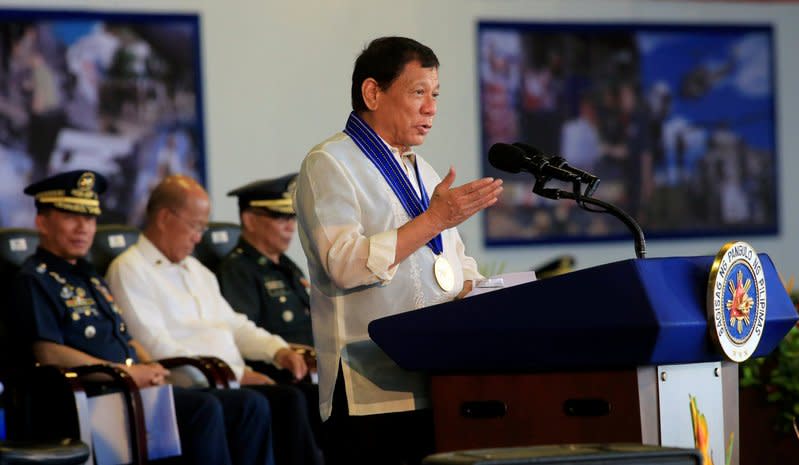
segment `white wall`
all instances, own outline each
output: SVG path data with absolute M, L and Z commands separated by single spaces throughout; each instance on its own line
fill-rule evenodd
M 453 163 L 462 182 L 479 176 L 480 163 L 477 102 L 475 58 L 477 19 L 621 21 L 696 21 L 773 23 L 776 27 L 778 83 L 778 146 L 780 151 L 781 231 L 779 237 L 737 237 L 700 240 L 649 240 L 649 257 L 684 255 L 714 254 L 727 239 L 748 239 L 756 249 L 770 253 L 784 277 L 799 274 L 799 212 L 792 199 L 799 196 L 799 187 L 791 183 L 799 169 L 799 159 L 794 154 L 799 148 L 799 92 L 793 92 L 799 61 L 794 49 L 799 40 L 799 5 L 766 5 L 627 0 L 161 0 L 0 1 L 1 6 L 46 7 L 139 11 L 164 11 L 199 12 L 202 16 L 208 168 L 215 220 L 237 220 L 236 200 L 224 196 L 228 190 L 251 179 L 281 175 L 298 169 L 301 158 L 312 145 L 342 128 L 349 110 L 349 83 L 353 60 L 368 40 L 381 35 L 408 35 L 433 48 L 441 61 L 442 96 L 434 129 L 420 150 L 441 174 Z M 631 242 L 533 246 L 486 250 L 482 245 L 481 218 L 475 217 L 460 227 L 471 254 L 481 262 L 504 263 L 507 271 L 521 270 L 561 253 L 573 253 L 580 268 L 634 256 Z M 304 265 L 297 240 L 289 253 Z

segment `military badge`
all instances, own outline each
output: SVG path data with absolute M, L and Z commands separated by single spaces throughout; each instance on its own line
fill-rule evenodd
M 36 268 L 36 272 L 40 274 L 44 274 L 46 272 L 47 268 L 47 267 L 46 263 L 40 263 Z
M 767 303 L 766 285 L 763 267 L 754 249 L 746 242 L 739 241 L 726 243 L 716 256 L 710 272 L 707 295 L 707 310 L 711 338 L 729 360 L 742 362 L 748 359 L 756 350 L 764 329 Z
M 277 279 L 273 280 L 265 281 L 264 284 L 268 294 L 271 297 L 277 297 L 288 294 L 288 290 L 285 283 L 282 280 Z
M 48 273 L 51 277 L 59 283 L 62 284 L 66 284 L 66 280 L 57 273 L 52 271 Z
M 80 177 L 77 182 L 76 189 L 73 190 L 73 194 L 79 197 L 85 197 L 83 198 L 91 197 L 94 193 L 93 191 L 95 183 L 95 175 L 91 172 L 84 172 Z
M 92 277 L 91 280 L 92 283 L 95 287 L 101 294 L 106 301 L 112 304 L 112 307 L 115 307 L 113 295 L 110 292 L 101 282 L 100 280 L 95 277 Z
M 71 288 L 70 287 L 72 286 L 65 286 L 61 288 L 60 297 L 65 300 L 69 299 L 73 296 L 73 292 Z
M 76 309 L 79 311 L 83 310 L 87 317 L 92 314 L 99 315 L 94 307 L 96 303 L 94 299 L 90 297 L 86 297 L 85 291 L 81 288 L 76 288 L 74 296 L 65 300 L 65 303 L 69 309 Z

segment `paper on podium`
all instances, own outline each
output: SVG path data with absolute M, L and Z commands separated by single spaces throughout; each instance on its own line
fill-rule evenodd
M 465 297 L 470 297 L 494 291 L 500 289 L 514 286 L 537 280 L 534 271 L 524 271 L 522 272 L 506 273 L 483 279 L 474 280 L 474 285 L 472 291 L 468 293 Z

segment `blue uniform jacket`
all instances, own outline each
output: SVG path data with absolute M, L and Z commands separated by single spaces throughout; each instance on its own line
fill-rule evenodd
M 80 259 L 74 265 L 39 247 L 36 252 L 24 262 L 17 276 L 14 288 L 16 304 L 12 306 L 12 316 L 18 341 L 29 346 L 35 341 L 50 341 L 77 349 L 95 357 L 117 363 L 124 363 L 128 358 L 137 363 L 135 351 L 129 343 L 131 339 L 121 315 L 121 309 L 116 305 L 105 281 L 87 261 Z

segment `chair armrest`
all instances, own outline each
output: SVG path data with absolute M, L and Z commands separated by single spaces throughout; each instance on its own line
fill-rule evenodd
M 200 358 L 206 361 L 214 366 L 222 379 L 223 379 L 227 388 L 239 388 L 239 382 L 234 373 L 228 364 L 220 358 L 212 356 L 201 356 Z
M 8 385 L 7 397 L 7 424 L 11 439 L 22 440 L 56 440 L 60 438 L 71 438 L 76 441 L 81 435 L 81 424 L 74 402 L 75 396 L 85 390 L 82 378 L 96 374 L 104 374 L 111 378 L 110 385 L 120 390 L 125 399 L 132 442 L 132 464 L 137 465 L 145 465 L 148 456 L 146 431 L 142 403 L 138 388 L 130 375 L 120 368 L 110 365 L 88 365 L 68 369 L 49 365 L 37 365 L 25 369 L 15 374 Z M 71 398 L 72 406 L 59 410 L 62 401 L 66 401 L 67 396 Z M 64 423 L 65 426 L 58 426 L 54 431 L 49 430 L 54 423 Z M 51 412 L 50 407 L 56 407 L 58 413 Z M 43 433 L 41 422 L 47 422 Z M 109 381 L 103 381 L 101 385 L 109 385 Z M 31 415 L 31 409 L 35 409 L 35 413 Z
M 309 370 L 309 374 L 317 371 L 317 354 L 315 348 L 311 346 L 303 344 L 294 343 L 290 343 L 289 347 L 298 354 L 302 356 L 307 365 Z
M 316 352 L 314 347 L 305 344 L 293 343 L 289 343 L 289 347 L 297 353 L 305 357 L 311 357 L 316 358 Z
M 26 380 L 27 384 L 32 382 L 47 385 L 57 382 L 72 392 L 72 393 L 83 392 L 84 388 L 75 373 L 70 369 L 59 367 L 52 365 L 37 365 L 31 369 L 31 378 Z
M 158 361 L 161 365 L 168 369 L 184 366 L 191 366 L 198 369 L 205 377 L 210 387 L 220 389 L 225 389 L 230 387 L 228 378 L 218 369 L 216 361 L 223 362 L 215 357 L 173 357 L 159 360 Z

